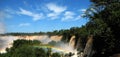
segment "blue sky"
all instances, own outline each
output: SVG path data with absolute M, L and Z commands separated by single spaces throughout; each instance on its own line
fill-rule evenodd
M 44 32 L 63 29 L 68 29 L 72 27 L 79 27 L 85 24 L 88 20 L 84 18 L 81 17 L 89 6 L 90 6 L 90 4 L 89 0 L 0 0 L 0 22 L 5 24 L 4 25 L 4 26 L 6 30 L 6 32 L 38 32 L 42 31 Z M 0 27 L 4 27 L 2 26 L 0 26 Z

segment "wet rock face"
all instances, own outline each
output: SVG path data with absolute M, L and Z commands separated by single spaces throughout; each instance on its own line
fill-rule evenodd
M 50 36 L 50 39 L 57 42 L 60 41 L 61 41 L 61 40 L 63 36 L 59 36 L 55 35 L 56 36 Z
M 90 57 L 92 52 L 93 39 L 93 36 L 92 35 L 88 37 L 88 40 L 85 47 L 83 56 L 86 57 Z
M 79 39 L 78 37 L 78 39 L 76 43 L 75 48 L 79 50 L 79 51 L 83 51 L 84 47 L 82 42 L 80 37 Z

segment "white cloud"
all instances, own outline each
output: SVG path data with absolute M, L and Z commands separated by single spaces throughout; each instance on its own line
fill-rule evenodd
M 47 17 L 49 17 L 53 20 L 59 17 L 57 16 L 60 14 L 54 13 L 51 13 L 47 14 Z
M 74 21 L 78 20 L 82 18 L 82 14 L 80 15 L 81 14 L 77 14 L 71 11 L 66 11 L 64 14 L 64 15 L 61 20 L 64 21 Z
M 26 15 L 32 17 L 34 21 L 35 21 L 39 20 L 43 18 L 43 14 L 41 12 L 40 14 L 34 13 L 30 11 L 28 11 L 24 9 L 20 8 L 20 12 L 17 13 L 19 14 Z
M 78 20 L 82 18 L 82 16 L 80 15 L 76 17 L 75 20 Z
M 51 12 L 47 14 L 47 17 L 50 17 L 52 20 L 57 19 L 60 14 L 66 10 L 67 10 L 67 7 L 63 6 L 60 6 L 56 4 L 52 3 L 49 3 L 46 5 L 47 9 Z
M 87 9 L 80 9 L 79 11 L 85 12 Z
M 75 16 L 74 18 L 75 14 L 75 13 L 70 11 L 66 11 L 63 18 L 62 17 L 62 21 L 67 21 L 74 20 Z
M 56 13 L 60 13 L 66 10 L 68 8 L 64 6 L 59 6 L 55 4 L 51 3 L 49 3 L 46 5 L 48 9 Z
M 23 23 L 19 24 L 19 27 L 28 26 L 30 26 L 30 23 Z

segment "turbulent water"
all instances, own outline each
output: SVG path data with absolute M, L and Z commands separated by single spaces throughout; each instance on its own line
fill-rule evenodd
M 51 47 L 50 48 L 54 49 L 54 51 L 59 52 L 61 52 L 59 51 L 67 53 L 71 52 L 76 54 L 72 57 L 77 57 L 77 51 L 78 50 L 74 49 L 72 42 L 73 44 L 73 40 L 70 41 L 70 43 L 65 43 L 61 41 L 62 37 L 63 36 L 53 36 L 49 37 L 46 35 L 41 35 L 39 36 L 0 36 L 0 51 L 1 53 L 5 53 L 6 52 L 5 49 L 8 48 L 12 47 L 12 45 L 13 41 L 19 39 L 32 40 L 38 40 L 42 42 L 43 44 L 47 44 L 52 41 L 59 42 L 55 44 L 57 45 L 51 46 L 53 47 L 49 46 L 45 46 L 47 47 Z M 73 39 L 75 38 L 73 37 L 72 37 Z M 71 46 L 71 44 L 72 44 L 72 45 Z
M 60 52 L 67 53 L 71 52 L 75 54 L 71 57 L 79 57 L 77 56 L 82 57 L 86 55 L 88 56 L 86 57 L 90 57 L 90 55 L 92 51 L 91 48 L 92 50 L 92 44 L 93 38 L 92 37 L 88 37 L 88 40 L 84 49 L 84 51 L 79 54 L 77 54 L 78 52 L 76 51 L 78 50 L 74 48 L 75 44 L 75 36 L 72 36 L 69 42 L 70 43 L 65 43 L 61 41 L 62 37 L 63 36 L 56 36 L 58 35 L 48 37 L 47 35 L 41 35 L 37 36 L 0 36 L 0 53 L 5 53 L 6 52 L 5 49 L 8 48 L 12 47 L 12 45 L 13 41 L 18 39 L 33 40 L 38 40 L 42 42 L 42 44 L 48 44 L 49 45 L 49 43 L 53 41 L 57 43 L 53 43 L 55 44 L 51 46 L 42 46 L 45 48 L 45 47 L 49 47 L 49 48 L 53 49 L 53 52 Z M 79 42 L 78 44 L 80 44 Z

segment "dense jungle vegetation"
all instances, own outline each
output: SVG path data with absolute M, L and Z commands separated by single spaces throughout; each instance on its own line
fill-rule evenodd
M 60 54 L 59 53 L 55 53 L 51 54 L 51 49 L 50 48 L 46 48 L 48 49 L 46 50 L 42 48 L 37 48 L 33 46 L 36 45 L 40 45 L 41 42 L 37 40 L 32 40 L 34 41 L 30 40 L 16 40 L 15 42 L 14 40 L 13 47 L 9 48 L 6 48 L 6 51 L 7 53 L 0 54 L 0 57 L 50 57 L 48 56 L 56 57 L 60 57 Z
M 108 57 L 114 54 L 120 53 L 120 35 L 119 37 L 120 33 L 120 0 L 90 0 L 92 3 L 90 7 L 89 7 L 85 13 L 85 16 L 84 17 L 89 19 L 89 21 L 86 25 L 79 27 L 73 27 L 69 29 L 56 31 L 50 32 L 45 32 L 47 33 L 42 32 L 38 33 L 8 33 L 5 35 L 37 35 L 41 34 L 54 35 L 63 35 L 63 37 L 62 41 L 66 42 L 70 42 L 69 41 L 71 37 L 71 36 L 75 35 L 76 37 L 76 43 L 80 37 L 83 40 L 81 40 L 83 44 L 83 46 L 85 46 L 84 42 L 85 44 L 87 40 L 87 38 L 89 35 L 93 35 L 93 40 L 94 38 L 93 45 L 93 49 L 95 52 L 92 57 Z M 7 55 L 7 57 L 13 57 L 15 56 L 22 57 L 20 56 L 25 57 L 32 57 L 30 56 L 37 57 L 43 57 L 47 56 L 44 54 L 48 54 L 43 50 L 41 49 L 37 49 L 31 48 L 28 44 L 27 47 L 26 47 L 23 45 L 19 47 L 14 45 L 17 44 L 15 40 L 15 44 L 13 44 L 13 47 L 9 49 L 5 49 L 7 50 L 7 53 L 5 54 L 1 54 L 0 56 L 4 57 L 5 56 Z M 38 44 L 39 42 L 34 41 L 30 43 L 29 43 L 30 45 L 34 44 Z M 57 56 L 58 57 L 60 56 L 58 55 L 60 54 L 57 53 L 53 54 L 53 57 Z M 19 48 L 16 48 L 17 47 Z M 28 54 L 30 55 L 27 55 Z

